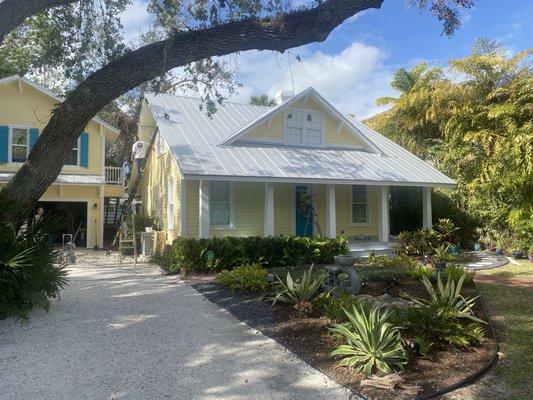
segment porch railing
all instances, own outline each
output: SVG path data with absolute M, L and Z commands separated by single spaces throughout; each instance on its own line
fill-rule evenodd
M 122 167 L 110 167 L 106 166 L 105 169 L 105 182 L 111 184 L 123 184 L 124 182 L 124 178 L 123 171 Z

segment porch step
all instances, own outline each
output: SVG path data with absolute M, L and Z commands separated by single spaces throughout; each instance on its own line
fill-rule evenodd
M 349 250 L 349 254 L 355 257 L 362 258 L 367 258 L 373 253 L 377 255 L 385 255 L 390 256 L 394 254 L 389 243 L 373 242 L 359 242 L 355 243 L 348 243 Z

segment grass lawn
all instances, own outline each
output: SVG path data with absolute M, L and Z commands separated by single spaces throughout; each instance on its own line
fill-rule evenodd
M 504 355 L 496 369 L 496 374 L 504 378 L 507 385 L 510 399 L 533 399 L 533 380 L 531 376 L 533 369 L 533 290 L 494 283 L 480 283 L 479 287 L 495 326 L 501 347 L 501 351 Z M 502 282 L 516 278 L 527 281 L 533 282 L 533 264 L 528 261 L 521 261 L 519 265 L 508 264 L 504 267 L 491 270 L 479 271 L 478 275 L 489 275 L 495 278 L 502 278 Z

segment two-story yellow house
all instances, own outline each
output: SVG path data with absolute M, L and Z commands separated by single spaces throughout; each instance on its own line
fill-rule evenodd
M 79 246 L 92 248 L 96 246 L 104 248 L 104 227 L 113 225 L 118 201 L 124 194 L 122 168 L 105 167 L 105 154 L 117 137 L 119 130 L 99 118 L 94 118 L 88 125 L 71 151 L 68 159 L 56 181 L 51 185 L 40 200 L 38 205 L 44 207 L 46 213 L 59 213 L 65 215 L 69 226 L 64 231 L 76 234 L 76 242 Z M 0 80 L 0 190 L 25 161 L 40 132 L 46 125 L 51 115 L 51 111 L 61 100 L 55 94 L 38 84 L 23 77 L 11 76 Z
M 156 130 L 155 146 L 149 154 L 142 182 L 142 198 L 145 214 L 157 217 L 170 242 L 178 235 L 190 237 L 269 235 L 289 234 L 309 236 L 320 235 L 331 237 L 344 234 L 353 240 L 386 246 L 390 240 L 389 215 L 389 187 L 394 186 L 419 186 L 423 193 L 423 226 L 431 226 L 431 187 L 455 185 L 452 180 L 403 148 L 352 118 L 343 115 L 312 87 L 296 95 L 280 91 L 275 108 L 225 102 L 212 117 L 200 109 L 201 101 L 192 97 L 149 93 L 142 105 L 139 124 L 139 136 L 148 142 Z

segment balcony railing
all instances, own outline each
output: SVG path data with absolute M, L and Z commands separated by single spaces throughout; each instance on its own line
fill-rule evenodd
M 123 171 L 122 167 L 110 167 L 106 166 L 105 169 L 105 182 L 111 184 L 124 184 L 124 178 Z

